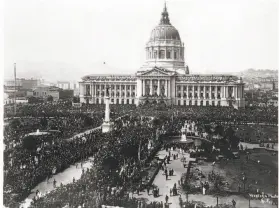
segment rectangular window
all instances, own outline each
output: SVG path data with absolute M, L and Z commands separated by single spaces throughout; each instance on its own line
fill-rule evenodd
M 114 99 L 111 99 L 111 103 L 114 104 Z
M 201 85 L 200 90 L 203 91 L 204 89 L 203 85 L 202 87 Z
M 171 52 L 169 51 L 167 51 L 167 59 L 171 59 Z
M 174 51 L 174 59 L 177 59 L 177 53 L 178 52 Z
M 215 106 L 215 102 L 213 100 L 212 102 L 212 106 Z
M 160 60 L 161 59 L 165 59 L 165 51 L 164 50 L 160 50 L 159 55 Z
M 209 101 L 206 101 L 206 106 L 209 106 Z
M 217 91 L 220 91 L 221 89 L 221 87 L 219 85 L 217 88 Z
M 196 107 L 198 105 L 198 101 L 196 99 L 195 104 Z
M 186 106 L 186 100 L 184 100 L 184 106 Z
M 200 106 L 203 106 L 203 101 L 200 101 Z
M 178 100 L 178 106 L 180 106 L 180 100 Z
M 126 104 L 129 104 L 129 99 L 127 99 Z
M 132 99 L 132 104 L 134 104 L 134 99 Z
M 197 91 L 197 86 L 195 86 L 194 89 L 194 91 Z
M 189 106 L 192 106 L 192 101 L 190 99 L 189 104 Z

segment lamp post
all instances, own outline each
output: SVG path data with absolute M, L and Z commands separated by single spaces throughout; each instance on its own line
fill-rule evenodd
M 242 177 L 242 179 L 244 191 L 245 193 L 245 184 L 247 180 L 247 178 L 245 174 L 245 172 Z

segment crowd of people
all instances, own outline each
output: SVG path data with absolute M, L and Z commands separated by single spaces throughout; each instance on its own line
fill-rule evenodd
M 150 122 L 145 122 L 139 117 L 133 117 L 129 116 L 119 120 L 115 124 L 115 128 L 111 133 L 98 135 L 99 141 L 103 142 L 98 148 L 98 152 L 94 157 L 94 169 L 91 169 L 84 173 L 81 179 L 72 184 L 67 185 L 55 190 L 46 196 L 34 201 L 33 206 L 40 207 L 47 207 L 59 205 L 60 208 L 68 203 L 70 207 L 82 205 L 86 207 L 97 207 L 102 203 L 109 204 L 118 197 L 124 194 L 123 190 L 133 187 L 136 183 L 140 184 L 141 172 L 141 168 L 152 152 L 152 148 L 148 148 L 148 140 L 153 140 L 155 137 L 155 131 Z M 94 147 L 96 143 L 93 138 L 94 144 L 90 145 Z
M 65 140 L 68 138 L 87 129 L 91 129 L 101 125 L 104 117 L 104 105 L 84 105 L 77 109 L 71 106 L 69 102 L 17 105 L 17 122 L 14 118 L 4 128 L 4 142 L 6 146 L 4 153 L 4 197 L 4 202 L 8 205 L 8 196 L 15 194 L 17 200 L 22 200 L 38 183 L 63 170 L 76 162 L 94 155 L 94 170 L 90 169 L 84 172 L 80 180 L 76 181 L 72 184 L 65 185 L 61 184 L 57 189 L 47 195 L 34 200 L 32 207 L 62 207 L 63 205 L 93 207 L 105 202 L 109 203 L 117 197 L 123 197 L 126 189 L 135 184 L 140 183 L 142 163 L 147 160 L 151 154 L 151 150 L 148 146 L 150 140 L 158 139 L 158 134 L 171 135 L 180 134 L 181 129 L 184 124 L 185 120 L 191 119 L 200 124 L 217 123 L 215 124 L 226 123 L 243 124 L 252 122 L 259 123 L 273 124 L 277 123 L 277 109 L 269 108 L 252 108 L 236 110 L 229 107 L 220 107 L 176 106 L 164 107 L 152 104 L 143 106 L 137 108 L 133 105 L 111 105 L 111 119 L 115 122 L 112 133 L 103 134 L 98 130 L 78 137 L 72 140 Z M 51 132 L 45 136 L 38 136 L 38 140 L 44 141 L 51 137 L 50 142 L 39 142 L 35 148 L 31 150 L 24 147 L 24 139 L 28 133 L 36 131 L 36 128 L 45 131 L 55 130 L 58 132 Z M 112 186 L 117 191 L 117 195 L 111 193 Z M 12 116 L 7 111 L 5 117 Z M 167 172 L 166 177 L 172 173 Z M 105 189 L 100 187 L 111 187 Z

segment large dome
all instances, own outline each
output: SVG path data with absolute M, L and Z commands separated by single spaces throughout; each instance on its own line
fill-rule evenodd
M 163 40 L 180 40 L 180 36 L 178 31 L 174 26 L 170 25 L 158 25 L 152 30 L 150 38 L 150 41 Z
M 163 40 L 180 40 L 180 36 L 178 31 L 175 27 L 171 25 L 169 18 L 169 16 L 165 3 L 165 7 L 162 13 L 161 12 L 161 17 L 160 24 L 153 29 L 151 33 L 150 41 Z

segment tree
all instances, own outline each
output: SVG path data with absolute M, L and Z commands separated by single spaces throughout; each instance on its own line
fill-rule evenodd
M 78 96 L 74 96 L 76 97 L 73 97 L 73 103 L 79 103 L 80 102 L 80 98 Z
M 48 103 L 49 102 L 53 102 L 53 96 L 49 95 L 47 98 Z
M 41 118 L 40 123 L 43 128 L 46 128 L 48 125 L 48 119 L 47 121 L 46 117 L 42 117 L 44 118 Z
M 233 127 L 230 127 L 226 129 L 224 137 L 228 142 L 230 145 L 232 149 L 237 149 L 237 148 L 239 144 L 240 140 L 236 135 L 235 137 L 235 131 L 231 128 Z
M 10 124 L 11 128 L 15 129 L 19 127 L 21 124 L 21 123 L 19 119 L 13 119 Z
M 215 128 L 215 129 L 214 133 L 219 135 L 222 136 L 224 135 L 224 127 L 221 125 L 217 125 Z
M 213 185 L 214 183 L 213 189 L 213 193 L 217 200 L 217 208 L 219 204 L 219 196 L 223 196 L 225 193 L 224 188 L 224 184 L 223 179 L 220 175 L 216 175 L 214 179 Z
M 32 96 L 28 98 L 28 103 L 32 103 L 31 104 L 35 103 L 39 103 L 40 102 L 39 98 Z
M 29 135 L 31 136 L 26 136 L 23 140 L 23 147 L 28 150 L 31 151 L 35 150 L 37 146 L 38 141 L 36 137 Z

